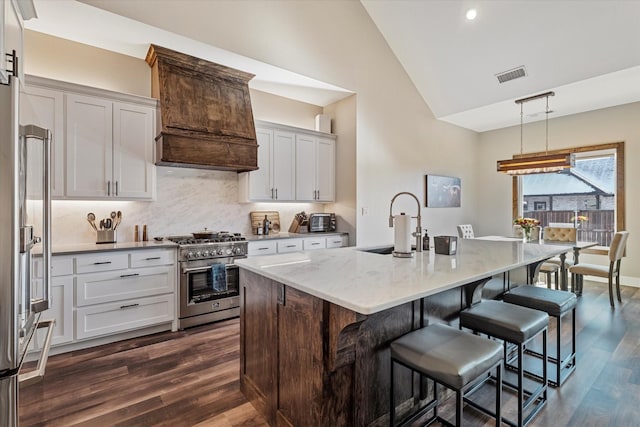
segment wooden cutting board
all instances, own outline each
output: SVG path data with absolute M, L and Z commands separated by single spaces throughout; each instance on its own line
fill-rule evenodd
M 251 226 L 253 234 L 257 234 L 257 228 L 263 225 L 265 214 L 270 222 L 271 222 L 270 233 L 279 233 L 281 228 L 280 220 L 278 211 L 251 211 L 250 214 Z

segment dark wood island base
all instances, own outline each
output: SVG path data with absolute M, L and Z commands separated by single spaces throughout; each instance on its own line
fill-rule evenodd
M 466 301 L 477 300 L 486 279 L 442 292 L 415 302 L 406 303 L 371 315 L 363 315 L 269 279 L 245 269 L 241 269 L 240 366 L 240 384 L 242 392 L 264 418 L 273 426 L 388 426 L 389 385 L 389 342 L 425 324 L 432 318 L 454 322 L 460 310 L 466 306 Z M 405 402 L 407 408 L 414 404 L 414 397 L 425 398 L 424 390 L 420 394 L 420 382 L 406 370 L 400 370 L 395 377 L 396 403 Z

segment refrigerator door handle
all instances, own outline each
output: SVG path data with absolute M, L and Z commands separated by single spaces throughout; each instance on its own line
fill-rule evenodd
M 44 328 L 48 328 L 48 330 L 39 360 L 38 361 L 36 370 L 28 372 L 23 374 L 19 374 L 18 379 L 19 383 L 26 385 L 41 381 L 45 374 L 46 365 L 48 360 L 49 352 L 53 333 L 56 320 L 52 319 L 41 321 L 37 324 L 36 329 Z
M 42 299 L 34 302 L 33 307 L 37 313 L 50 308 L 51 286 L 51 225 L 51 146 L 52 136 L 50 130 L 34 125 L 26 125 L 20 126 L 19 133 L 24 142 L 28 138 L 33 138 L 42 140 L 44 153 L 43 158 L 43 177 L 44 181 L 43 198 L 43 221 L 44 227 L 43 234 L 43 238 L 34 238 L 42 240 L 43 245 L 42 255 L 43 257 L 43 280 L 44 286 Z

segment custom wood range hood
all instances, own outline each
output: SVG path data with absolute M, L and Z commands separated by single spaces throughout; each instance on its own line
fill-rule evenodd
M 160 131 L 156 139 L 156 165 L 223 170 L 242 172 L 257 169 L 257 144 L 248 83 L 254 75 L 151 44 L 145 60 L 152 69 L 152 96 L 159 100 L 160 110 Z

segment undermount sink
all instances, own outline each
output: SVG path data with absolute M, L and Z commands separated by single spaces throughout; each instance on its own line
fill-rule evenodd
M 380 246 L 368 248 L 361 248 L 357 249 L 357 250 L 365 252 L 378 254 L 387 255 L 392 254 L 394 250 L 394 246 L 390 246 Z M 412 245 L 412 251 L 415 251 L 416 249 L 415 245 Z
M 360 251 L 378 254 L 388 255 L 393 253 L 394 247 L 395 246 L 386 246 L 382 247 L 378 247 L 368 248 L 357 249 Z

